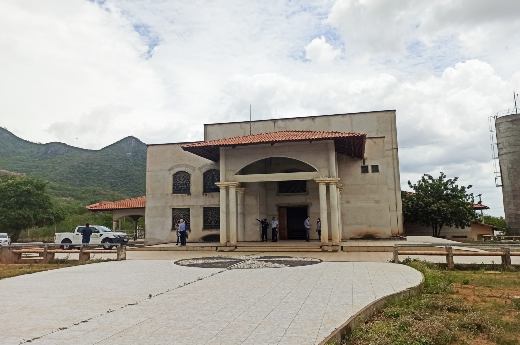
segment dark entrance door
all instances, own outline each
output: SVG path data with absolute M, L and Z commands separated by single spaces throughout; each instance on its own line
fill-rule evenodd
M 279 220 L 278 229 L 279 233 L 278 235 L 278 239 L 281 240 L 287 240 L 287 207 L 279 207 L 278 210 L 278 222 Z
M 307 206 L 301 207 L 287 207 L 287 238 L 290 240 L 305 240 L 306 237 L 305 234 L 304 222 L 307 217 Z

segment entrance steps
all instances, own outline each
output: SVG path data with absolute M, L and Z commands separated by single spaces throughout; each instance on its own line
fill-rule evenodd
M 312 246 L 306 245 L 266 245 L 268 244 L 262 246 L 256 245 L 218 246 L 217 251 L 224 252 L 277 252 L 307 252 L 340 251 L 342 247 L 338 246 L 326 246 L 316 245 Z

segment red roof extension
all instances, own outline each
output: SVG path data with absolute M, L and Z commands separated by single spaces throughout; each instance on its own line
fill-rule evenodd
M 279 131 L 273 132 L 242 136 L 215 140 L 198 142 L 182 145 L 183 150 L 193 153 L 200 156 L 217 162 L 219 159 L 219 147 L 231 147 L 260 144 L 269 144 L 274 145 L 274 143 L 307 141 L 334 140 L 336 152 L 350 155 L 354 157 L 363 158 L 366 138 L 366 134 L 347 132 L 321 131 Z
M 474 210 L 483 210 L 490 209 L 489 207 L 481 204 L 474 204 Z
M 96 204 L 90 205 L 86 207 L 88 210 L 95 211 L 105 211 L 121 209 L 126 209 L 145 208 L 146 201 L 146 197 L 144 196 L 142 197 L 134 198 L 117 201 L 114 202 L 102 201 Z

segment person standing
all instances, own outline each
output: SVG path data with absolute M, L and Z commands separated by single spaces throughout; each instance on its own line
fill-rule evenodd
M 177 224 L 175 226 L 177 238 L 177 242 L 176 245 L 179 245 L 180 238 L 179 227 L 180 221 L 177 221 Z
M 304 222 L 304 224 L 306 235 L 306 241 L 309 242 L 310 242 L 309 236 L 310 228 L 310 216 L 308 216 Z
M 319 217 L 317 220 L 317 225 L 316 230 L 318 234 L 319 238 L 319 241 L 321 241 L 321 221 Z
M 277 242 L 277 236 L 278 232 L 277 230 L 278 224 L 278 220 L 277 222 L 276 217 L 273 217 L 272 220 L 271 224 L 272 230 L 272 242 Z
M 185 223 L 183 219 L 180 219 L 179 222 L 179 230 L 181 242 L 181 246 L 186 246 L 186 227 Z
M 89 227 L 89 223 L 86 223 L 86 225 L 82 232 L 82 244 L 88 244 L 90 243 L 90 239 L 93 232 L 91 228 Z
M 265 242 L 267 242 L 267 232 L 269 225 L 267 218 L 264 218 L 264 220 L 255 219 L 260 222 L 261 226 L 261 241 L 264 242 L 264 238 L 265 238 Z

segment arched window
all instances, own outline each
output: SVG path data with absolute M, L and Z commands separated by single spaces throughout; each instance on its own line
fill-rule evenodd
M 173 175 L 173 183 L 172 194 L 190 194 L 191 179 L 191 175 L 187 172 L 183 171 L 179 171 Z
M 204 171 L 203 178 L 203 193 L 219 192 L 219 188 L 215 183 L 220 181 L 220 173 L 218 170 L 212 169 L 205 172 Z

